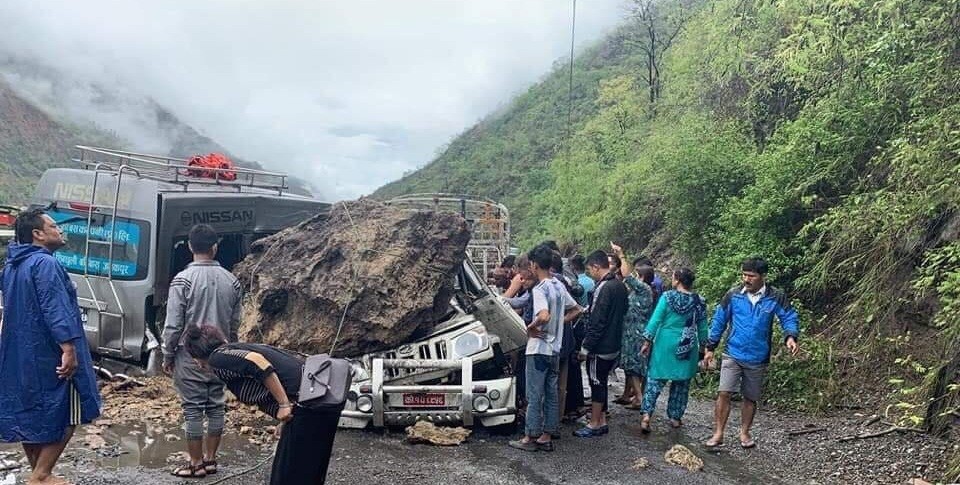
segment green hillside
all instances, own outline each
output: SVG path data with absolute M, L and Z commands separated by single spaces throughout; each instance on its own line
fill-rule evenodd
M 517 212 L 518 245 L 525 247 L 547 237 L 574 243 L 587 250 L 623 240 L 632 253 L 649 252 L 663 265 L 684 263 L 696 266 L 700 289 L 714 301 L 737 279 L 737 264 L 744 256 L 758 254 L 772 262 L 774 283 L 789 290 L 804 314 L 806 351 L 799 360 L 777 359 L 771 371 L 772 400 L 814 407 L 844 401 L 864 389 L 858 400 L 892 404 L 891 416 L 942 433 L 957 415 L 960 330 L 960 40 L 960 0 L 779 0 L 718 0 L 677 11 L 674 3 L 661 3 L 657 15 L 629 18 L 618 32 L 577 59 L 576 68 L 575 132 L 570 146 L 563 146 L 566 121 L 566 73 L 562 64 L 511 104 L 452 141 L 446 150 L 423 168 L 379 190 L 381 197 L 422 190 L 470 193 L 501 199 Z M 654 18 L 659 43 L 650 43 L 644 18 Z M 656 84 L 650 86 L 649 44 L 655 47 Z M 671 44 L 667 34 L 680 22 L 683 27 Z

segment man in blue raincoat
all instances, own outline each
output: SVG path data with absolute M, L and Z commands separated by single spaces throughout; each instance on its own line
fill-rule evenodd
M 0 328 L 0 442 L 21 442 L 32 469 L 29 483 L 66 483 L 63 479 L 53 476 L 52 470 L 78 424 L 89 423 L 99 416 L 101 403 L 90 353 L 81 322 L 75 289 L 66 272 L 53 255 L 54 251 L 66 245 L 63 233 L 52 218 L 40 210 L 29 210 L 18 217 L 15 242 L 10 243 L 2 274 L 3 322 Z

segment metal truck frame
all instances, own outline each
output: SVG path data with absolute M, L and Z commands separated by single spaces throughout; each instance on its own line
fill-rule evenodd
M 478 267 L 482 276 L 486 278 L 510 252 L 510 222 L 509 211 L 506 206 L 486 198 L 476 198 L 464 195 L 441 193 L 420 193 L 401 196 L 387 201 L 386 204 L 407 209 L 452 212 L 459 214 L 467 221 L 471 231 L 471 238 L 466 249 L 474 265 Z

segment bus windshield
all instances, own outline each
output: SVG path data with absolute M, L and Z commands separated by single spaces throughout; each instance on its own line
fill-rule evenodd
M 47 212 L 59 225 L 65 236 L 66 246 L 55 252 L 55 257 L 70 273 L 108 276 L 112 266 L 112 278 L 119 280 L 142 280 L 147 276 L 149 248 L 149 224 L 145 221 L 121 217 L 117 217 L 115 225 L 111 216 L 94 213 L 89 229 L 87 212 L 60 209 L 56 209 Z M 102 243 L 110 241 L 112 236 L 113 243 L 112 265 L 110 263 L 110 246 Z M 89 258 L 85 258 L 88 237 L 92 238 L 89 247 Z

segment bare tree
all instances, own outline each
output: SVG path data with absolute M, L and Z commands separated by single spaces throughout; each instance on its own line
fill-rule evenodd
M 627 44 L 642 51 L 644 55 L 646 72 L 643 77 L 648 87 L 648 100 L 651 106 L 651 117 L 655 114 L 655 104 L 662 94 L 661 70 L 665 54 L 682 31 L 691 14 L 696 1 L 692 0 L 631 0 L 629 7 L 629 18 L 637 24 Z

